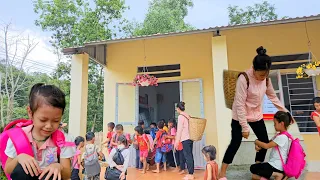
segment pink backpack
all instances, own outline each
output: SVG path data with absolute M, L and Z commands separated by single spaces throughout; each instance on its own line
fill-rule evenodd
M 143 134 L 142 136 L 145 142 L 147 143 L 147 139 L 148 139 L 150 147 L 151 152 L 154 148 L 154 141 L 151 135 L 149 134 Z
M 281 154 L 277 145 L 276 149 L 277 149 L 281 159 L 283 168 L 284 171 L 286 176 L 290 178 L 290 177 L 294 177 L 297 179 L 299 178 L 302 173 L 302 172 L 304 169 L 306 164 L 305 157 L 306 156 L 304 151 L 302 147 L 298 138 L 297 139 L 293 139 L 293 138 L 287 131 L 281 133 L 278 135 L 285 134 L 292 142 L 289 151 L 287 161 L 286 163 L 284 162 Z
M 22 129 L 22 127 L 25 127 L 30 125 L 33 123 L 32 120 L 20 119 L 19 120 L 15 120 L 10 123 L 5 127 L 3 132 L 0 135 L 0 159 L 3 169 L 5 169 L 6 162 L 8 158 L 6 154 L 5 155 L 5 151 L 7 144 L 8 139 L 10 138 L 16 150 L 17 154 L 17 155 L 22 154 L 22 153 L 27 154 L 33 157 L 34 156 L 32 148 L 26 135 Z M 57 151 L 58 157 L 60 156 L 61 148 L 61 147 L 70 146 L 70 147 L 75 146 L 75 142 L 67 142 L 66 143 L 64 134 L 60 130 L 56 130 L 51 136 L 52 139 L 58 149 Z M 10 174 L 6 174 L 7 178 L 10 179 Z

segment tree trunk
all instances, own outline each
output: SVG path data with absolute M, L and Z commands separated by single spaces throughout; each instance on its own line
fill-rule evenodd
M 100 100 L 101 92 L 101 88 L 102 82 L 99 82 L 99 87 L 97 87 L 98 89 L 98 95 L 96 103 L 97 108 L 98 107 Z M 96 112 L 94 116 L 93 123 L 91 128 L 91 132 L 94 132 L 95 124 L 96 124 L 97 112 Z M 102 66 L 99 74 L 99 81 L 101 81 L 102 77 L 101 79 L 102 75 L 103 68 Z

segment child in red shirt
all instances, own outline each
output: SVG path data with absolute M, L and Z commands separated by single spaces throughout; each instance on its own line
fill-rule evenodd
M 154 141 L 156 145 L 156 152 L 155 161 L 157 168 L 157 169 L 152 171 L 155 173 L 160 173 L 160 163 L 163 162 L 164 170 L 165 172 L 166 170 L 166 153 L 162 152 L 161 151 L 162 144 L 161 139 L 162 134 L 167 132 L 163 129 L 164 125 L 163 121 L 159 121 L 158 124 L 158 129 L 159 129 L 156 135 L 156 137 Z
M 316 97 L 313 99 L 313 103 L 316 110 L 315 111 L 311 113 L 311 119 L 315 121 L 319 134 L 320 136 L 320 97 Z
M 142 172 L 143 174 L 146 173 L 147 165 L 147 159 L 150 148 L 150 144 L 148 139 L 146 135 L 145 133 L 144 135 L 143 128 L 140 126 L 136 126 L 134 130 L 135 130 L 136 140 L 135 142 L 137 146 L 138 145 L 140 153 L 140 160 L 143 164 L 143 170 Z
M 110 154 L 111 150 L 112 150 L 111 141 L 112 138 L 115 133 L 113 130 L 114 130 L 115 124 L 112 122 L 110 122 L 110 124 L 109 122 L 107 126 L 108 128 L 107 138 L 106 141 L 103 142 L 103 145 L 107 143 L 108 143 L 107 146 L 109 154 Z
M 204 177 L 204 180 L 218 180 L 218 165 L 215 161 L 216 157 L 216 148 L 214 146 L 210 145 L 209 146 L 205 146 L 202 150 L 203 155 L 205 159 L 207 162 L 206 169 Z

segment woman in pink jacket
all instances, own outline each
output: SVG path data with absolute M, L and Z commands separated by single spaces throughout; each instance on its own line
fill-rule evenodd
M 183 146 L 183 150 L 182 150 L 187 166 L 188 171 L 188 175 L 186 175 L 184 179 L 194 179 L 194 164 L 193 151 L 192 153 L 193 147 L 193 142 L 190 138 L 189 131 L 189 120 L 190 116 L 185 112 L 185 103 L 180 101 L 177 105 L 176 109 L 179 114 L 178 119 L 177 131 L 176 135 L 175 144 L 175 149 L 179 150 L 179 142 L 181 142 Z
M 221 178 L 226 177 L 226 172 L 229 164 L 231 164 L 237 151 L 241 145 L 242 137 L 248 139 L 250 133 L 249 125 L 259 140 L 266 143 L 269 142 L 267 131 L 263 118 L 262 106 L 264 95 L 267 95 L 271 102 L 281 111 L 287 111 L 278 98 L 269 79 L 267 80 L 271 66 L 271 58 L 266 54 L 266 50 L 261 46 L 256 50 L 257 54 L 254 59 L 252 68 L 246 71 L 245 75 L 240 75 L 237 81 L 235 98 L 232 109 L 232 121 L 231 125 L 232 131 L 231 130 L 232 139 L 225 153 L 219 176 Z M 263 149 L 256 153 L 255 162 L 264 162 L 267 150 Z

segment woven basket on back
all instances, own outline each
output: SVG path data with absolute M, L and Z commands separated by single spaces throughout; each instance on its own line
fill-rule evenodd
M 223 73 L 223 84 L 225 99 L 225 103 L 227 108 L 232 109 L 232 107 L 234 99 L 236 86 L 237 80 L 240 74 L 244 73 L 243 72 L 228 70 L 224 70 Z
M 190 140 L 195 141 L 200 141 L 202 138 L 203 134 L 205 130 L 207 120 L 203 118 L 191 117 L 189 119 L 189 128 Z

